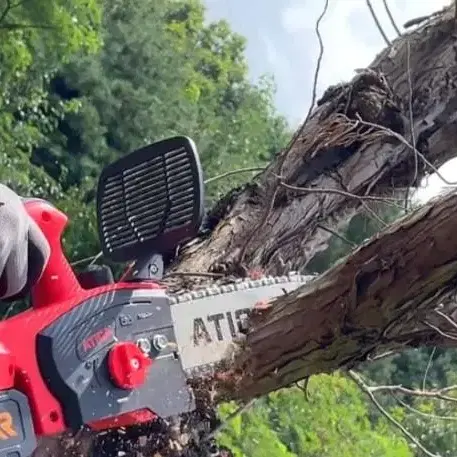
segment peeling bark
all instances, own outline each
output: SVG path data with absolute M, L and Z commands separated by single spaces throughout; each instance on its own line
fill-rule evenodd
M 375 123 L 401 134 L 412 144 L 412 130 L 417 148 L 434 167 L 438 167 L 454 156 L 457 142 L 457 97 L 455 77 L 457 58 L 457 41 L 454 34 L 455 22 L 452 10 L 448 10 L 420 28 L 398 39 L 378 56 L 370 67 L 359 74 L 349 83 L 329 88 L 289 151 L 284 151 L 245 188 L 235 193 L 218 208 L 215 217 L 221 219 L 210 236 L 185 251 L 172 271 L 183 272 L 217 272 L 241 274 L 247 269 L 261 267 L 268 274 L 280 274 L 288 270 L 304 270 L 314 255 L 326 248 L 331 234 L 321 227 L 338 227 L 367 204 L 359 199 L 334 193 L 318 193 L 292 190 L 290 186 L 339 190 L 358 195 L 398 195 L 398 189 L 418 184 L 423 176 L 433 171 L 419 158 L 416 172 L 414 152 L 394 138 L 375 130 L 370 132 L 355 122 L 357 113 L 365 121 Z M 414 120 L 412 129 L 409 120 L 410 104 Z

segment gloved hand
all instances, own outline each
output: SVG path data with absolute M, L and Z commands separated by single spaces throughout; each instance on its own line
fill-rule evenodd
M 29 216 L 19 196 L 9 188 L 0 184 L 0 299 L 8 299 L 19 298 L 26 295 L 30 289 L 41 276 L 49 258 L 50 248 L 46 239 L 37 225 Z

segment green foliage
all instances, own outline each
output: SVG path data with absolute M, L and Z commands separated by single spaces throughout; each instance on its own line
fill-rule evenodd
M 457 384 L 457 377 L 455 367 L 457 367 L 457 358 L 454 350 L 424 348 L 407 351 L 392 357 L 364 366 L 364 373 L 375 383 L 382 384 L 401 385 L 414 389 L 436 389 Z M 449 401 L 400 395 L 390 396 L 379 397 L 384 406 L 391 409 L 396 413 L 396 417 L 428 450 L 439 455 L 452 455 L 457 446 L 457 419 L 455 411 L 455 401 Z M 453 396 L 454 392 L 449 392 L 447 396 Z
M 403 413 L 402 424 L 416 436 L 420 438 L 421 443 L 430 451 L 438 455 L 453 455 L 457 446 L 457 418 L 455 412 L 455 407 L 452 402 L 439 400 L 425 400 L 420 399 L 414 399 L 406 414 Z
M 76 53 L 85 53 L 96 52 L 100 44 L 99 31 L 102 10 L 96 0 L 69 1 L 65 0 L 36 0 L 18 1 L 4 0 L 0 5 L 0 156 L 0 181 L 8 185 L 24 196 L 38 196 L 59 202 L 69 198 L 62 193 L 60 184 L 53 179 L 41 168 L 31 163 L 32 152 L 57 126 L 60 119 L 67 113 L 76 110 L 78 105 L 72 102 L 68 103 L 53 98 L 47 91 L 47 85 L 56 69 Z M 7 309 L 7 314 L 20 311 L 26 304 L 20 301 Z
M 199 149 L 206 176 L 217 175 L 222 170 L 266 164 L 273 153 L 279 150 L 287 139 L 287 125 L 284 119 L 275 112 L 272 99 L 274 91 L 271 81 L 263 80 L 254 86 L 248 81 L 243 38 L 233 33 L 224 21 L 205 25 L 203 5 L 198 1 L 169 1 L 133 0 L 129 2 L 111 2 L 105 7 L 103 39 L 105 43 L 99 54 L 75 58 L 62 68 L 51 87 L 61 100 L 78 100 L 79 109 L 64 116 L 58 128 L 34 154 L 34 161 L 65 186 L 79 185 L 83 176 L 95 179 L 101 167 L 115 158 L 146 144 L 174 134 L 184 134 L 193 138 Z M 210 197 L 246 180 L 246 175 L 241 175 L 208 188 Z
M 98 31 L 101 15 L 101 10 L 96 0 L 69 1 L 65 0 L 52 1 L 40 0 L 17 1 L 5 0 L 0 3 L 0 100 L 0 179 L 25 194 L 55 197 L 59 194 L 58 185 L 37 167 L 30 165 L 30 158 L 33 148 L 51 131 L 56 127 L 59 118 L 75 107 L 47 97 L 46 86 L 51 76 L 61 62 L 67 60 L 76 52 L 94 52 L 99 44 Z
M 385 422 L 371 423 L 366 401 L 362 394 L 354 384 L 341 375 L 322 375 L 312 378 L 309 384 L 309 402 L 305 399 L 303 391 L 297 387 L 274 393 L 258 401 L 251 411 L 233 420 L 221 434 L 220 443 L 234 450 L 236 457 L 268 457 L 272 456 L 285 457 L 349 457 L 362 455 L 372 457 L 409 457 L 413 455 L 404 439 L 386 426 Z M 221 410 L 221 415 L 226 416 L 231 410 L 230 406 L 225 405 Z

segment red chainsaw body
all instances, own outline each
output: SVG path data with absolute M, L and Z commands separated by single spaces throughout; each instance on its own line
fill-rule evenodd
M 37 435 L 51 435 L 62 432 L 68 428 L 59 402 L 50 391 L 40 371 L 35 348 L 38 333 L 86 300 L 100 294 L 116 290 L 144 288 L 159 289 L 159 285 L 153 282 L 133 283 L 118 283 L 86 290 L 81 287 L 71 267 L 63 254 L 60 238 L 67 223 L 67 216 L 46 202 L 39 200 L 30 200 L 26 205 L 27 211 L 40 227 L 51 245 L 51 255 L 46 268 L 32 295 L 33 307 L 7 320 L 0 323 L 0 339 L 2 346 L 0 350 L 0 390 L 15 388 L 27 396 L 32 411 L 34 428 Z M 153 419 L 156 415 L 151 411 L 140 410 L 128 414 L 123 417 L 109 418 L 90 425 L 97 429 L 124 426 Z

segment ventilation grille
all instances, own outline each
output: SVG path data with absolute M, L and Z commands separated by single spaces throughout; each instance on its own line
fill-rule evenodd
M 152 158 L 130 168 L 125 168 L 121 171 L 106 178 L 103 184 L 103 190 L 99 198 L 99 221 L 105 246 L 110 253 L 153 240 L 174 230 L 193 223 L 195 207 L 196 191 L 191 157 L 183 146 Z

